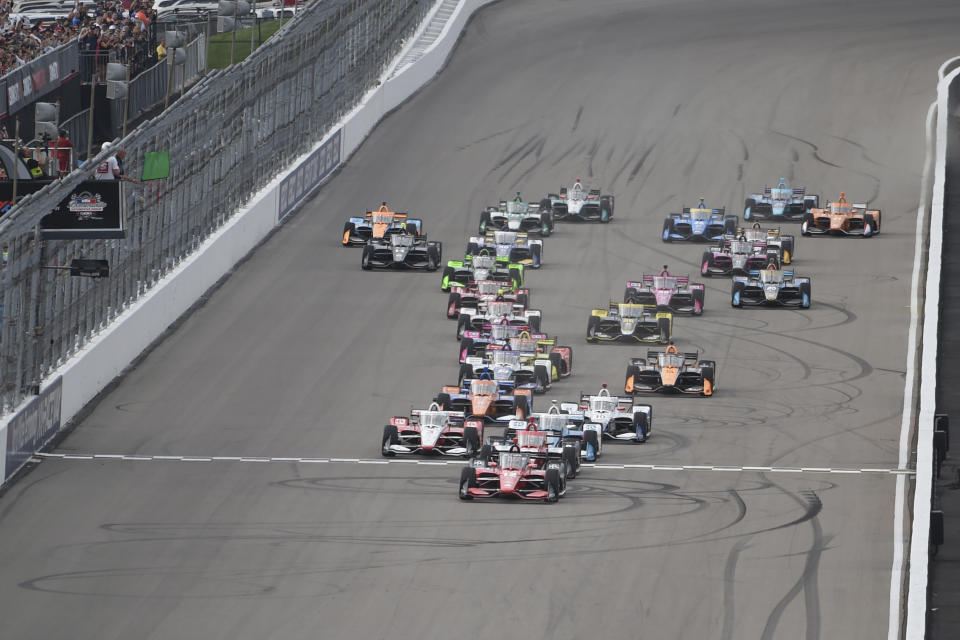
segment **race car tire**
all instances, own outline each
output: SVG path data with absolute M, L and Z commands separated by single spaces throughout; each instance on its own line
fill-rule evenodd
M 550 503 L 554 503 L 558 501 L 561 495 L 561 481 L 560 470 L 553 468 L 546 470 L 545 477 L 545 482 L 547 494 L 545 502 Z
M 444 268 L 442 276 L 442 281 L 441 290 L 445 292 L 450 292 L 450 286 L 448 282 L 448 279 L 453 277 L 457 271 L 452 267 L 448 266 Z M 443 284 L 447 283 L 445 287 Z
M 669 243 L 673 241 L 671 235 L 674 230 L 674 224 L 672 218 L 666 218 L 663 224 L 662 241 Z
M 811 226 L 814 226 L 814 219 L 812 213 L 806 212 L 802 220 L 800 229 L 801 235 L 806 236 L 812 235 L 810 229 Z
M 447 319 L 457 319 L 459 316 L 459 304 L 461 296 L 459 293 L 451 292 L 448 298 L 447 315 Z
M 469 494 L 469 489 L 478 487 L 475 469 L 471 467 L 466 467 L 461 470 L 460 482 L 458 488 L 458 495 L 460 500 L 473 500 L 473 496 Z
M 552 383 L 551 381 L 550 374 L 546 367 L 542 365 L 539 365 L 535 367 L 534 375 L 536 384 L 535 393 L 545 393 L 550 387 Z
M 481 235 L 485 234 L 487 228 L 490 223 L 490 215 L 489 211 L 484 211 L 481 213 L 481 217 L 479 225 L 479 232 Z
M 744 211 L 744 220 L 749 220 L 751 217 L 751 210 L 756 206 L 756 202 L 754 198 L 749 198 L 745 200 Z
M 480 441 L 478 432 L 476 427 L 464 427 L 463 436 L 463 442 L 466 450 L 464 457 L 469 458 L 474 456 L 480 447 Z
M 701 275 L 705 277 L 712 277 L 710 269 L 713 265 L 713 255 L 710 251 L 705 251 L 702 256 L 701 263 Z
M 516 268 L 512 268 L 509 270 L 509 274 L 514 287 L 517 288 L 521 287 L 523 284 L 523 278 L 522 271 Z
M 873 236 L 876 232 L 876 223 L 874 217 L 871 215 L 867 215 L 864 217 L 863 236 L 864 238 L 868 238 Z
M 468 356 L 472 348 L 474 343 L 474 339 L 466 337 L 461 339 L 460 344 L 460 354 L 461 362 L 463 361 L 462 359 Z
M 693 315 L 702 315 L 703 311 L 703 307 L 705 299 L 705 291 L 702 289 L 694 289 L 692 292 L 692 297 L 694 304 L 693 309 Z M 699 301 L 699 305 L 697 304 Z
M 534 315 L 529 318 L 529 325 L 532 331 L 538 333 L 541 331 L 541 315 Z
M 364 245 L 363 252 L 361 260 L 361 266 L 363 270 L 371 270 L 372 268 L 371 262 L 372 254 L 372 247 L 368 245 Z
M 874 217 L 876 225 L 876 229 L 874 233 L 879 234 L 881 230 L 881 213 L 879 210 L 876 215 Z
M 525 308 L 529 306 L 529 294 L 527 293 L 521 292 L 516 294 L 516 299 L 517 303 L 523 305 Z
M 792 236 L 781 236 L 781 260 L 783 264 L 791 264 L 794 255 L 795 243 L 795 238 Z
M 342 246 L 346 247 L 350 246 L 350 237 L 355 229 L 355 225 L 349 221 L 344 224 L 344 228 L 341 242 Z
M 564 446 L 562 450 L 562 459 L 564 460 L 566 469 L 566 479 L 575 479 L 579 470 L 579 466 L 580 460 L 575 447 Z
M 493 454 L 494 450 L 493 446 L 488 443 L 484 443 L 480 448 L 475 457 L 482 462 L 483 466 L 487 466 Z
M 520 416 L 520 419 L 526 419 L 532 412 L 532 408 L 530 404 L 528 396 L 514 396 L 514 414 Z
M 590 451 L 591 447 L 593 452 L 592 459 L 594 460 L 601 455 L 601 444 L 597 432 L 587 430 L 589 431 L 584 431 L 584 450 L 587 451 L 587 459 L 591 461 Z
M 806 282 L 800 284 L 801 302 L 801 308 L 809 309 L 812 303 L 811 287 L 811 283 Z
M 384 425 L 381 447 L 381 455 L 384 457 L 393 457 L 397 454 L 388 448 L 392 445 L 399 444 L 400 440 L 399 441 L 398 428 L 394 425 Z
M 429 247 L 427 254 L 427 263 L 426 270 L 431 272 L 436 271 L 439 267 L 440 258 L 440 254 L 439 250 L 434 247 Z
M 553 352 L 548 355 L 552 366 L 551 376 L 554 381 L 559 380 L 563 372 L 563 359 L 561 353 Z
M 531 246 L 531 256 L 533 261 L 532 268 L 541 268 L 542 250 L 542 246 L 538 244 Z
M 471 316 L 464 314 L 460 314 L 458 320 L 457 331 L 456 335 L 458 340 L 462 339 L 464 331 L 468 330 L 470 326 Z
M 743 282 L 734 281 L 731 290 L 731 305 L 735 308 L 742 308 L 743 305 L 741 296 L 745 286 Z
M 436 396 L 435 401 L 438 405 L 443 411 L 447 411 L 451 410 L 452 403 L 451 402 L 450 394 L 446 393 L 440 393 Z
M 639 429 L 641 434 L 637 442 L 644 443 L 649 439 L 650 428 L 647 415 L 639 412 L 635 417 L 634 425 L 635 431 Z
M 724 219 L 724 233 L 736 233 L 738 226 L 738 220 L 737 216 L 726 216 Z
M 466 249 L 466 255 L 469 256 L 477 255 L 479 249 L 479 245 L 474 242 L 469 242 Z
M 670 341 L 671 333 L 671 320 L 668 318 L 658 318 L 657 322 L 658 326 L 659 343 L 666 344 Z
M 465 363 L 461 364 L 458 376 L 458 385 L 462 388 L 464 385 L 464 383 L 474 378 L 474 371 L 473 366 Z
M 595 316 L 591 316 L 588 321 L 587 331 L 586 336 L 586 341 L 589 343 L 595 343 L 599 340 L 595 335 L 596 328 L 599 323 L 599 318 Z
M 614 201 L 613 196 L 602 196 L 600 200 L 600 223 L 609 223 L 614 213 Z
M 703 380 L 710 382 L 711 388 L 715 388 L 715 363 L 712 361 L 701 361 L 700 363 Z M 705 393 L 701 393 L 702 396 L 709 397 Z
M 819 199 L 818 195 L 813 197 L 805 197 L 803 202 L 803 206 L 804 212 L 809 212 L 813 208 L 819 208 Z

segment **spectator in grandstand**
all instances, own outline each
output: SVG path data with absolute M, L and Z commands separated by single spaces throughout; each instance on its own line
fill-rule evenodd
M 58 162 L 58 171 L 60 177 L 64 177 L 72 170 L 71 163 L 71 150 L 74 146 L 65 129 L 60 129 L 58 137 L 54 145 L 56 151 Z

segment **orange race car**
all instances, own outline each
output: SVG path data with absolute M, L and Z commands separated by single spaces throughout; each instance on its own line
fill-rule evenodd
M 846 200 L 845 193 L 841 193 L 839 200 L 829 204 L 827 208 L 813 208 L 804 214 L 801 225 L 801 234 L 807 236 L 833 234 L 838 235 L 856 235 L 866 237 L 872 237 L 880 232 L 881 216 L 881 211 L 867 209 L 867 204 L 851 204 Z
M 707 397 L 712 396 L 715 388 L 716 364 L 713 360 L 700 360 L 697 352 L 680 353 L 675 345 L 671 344 L 663 351 L 649 350 L 646 358 L 631 358 L 626 371 L 625 393 L 634 395 L 642 393 L 681 393 L 696 394 Z
M 385 201 L 377 211 L 367 211 L 363 217 L 352 217 L 345 223 L 341 241 L 343 246 L 363 246 L 368 240 L 384 238 L 393 233 L 405 233 L 415 235 L 422 235 L 422 220 L 409 218 L 407 213 L 402 213 L 391 211 Z

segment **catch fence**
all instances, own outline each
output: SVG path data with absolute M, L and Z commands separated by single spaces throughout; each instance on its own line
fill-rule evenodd
M 72 356 L 202 243 L 290 161 L 310 149 L 370 89 L 433 5 L 425 0 L 329 0 L 311 3 L 244 61 L 225 70 L 208 74 L 162 115 L 142 125 L 120 143 L 126 150 L 126 173 L 139 177 L 145 152 L 169 151 L 171 164 L 169 178 L 142 185 L 125 184 L 126 234 L 122 240 L 41 240 L 37 223 L 108 157 L 104 152 L 64 179 L 24 199 L 0 220 L 0 240 L 6 255 L 0 278 L 0 299 L 3 305 L 0 332 L 0 398 L 6 412 L 37 390 L 41 380 Z M 65 267 L 75 258 L 106 259 L 110 266 L 110 277 L 100 279 L 71 277 Z

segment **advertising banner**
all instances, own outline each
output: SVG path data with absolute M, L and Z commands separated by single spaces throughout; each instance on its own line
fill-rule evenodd
M 61 201 L 56 209 L 41 219 L 41 228 L 43 239 L 91 239 L 124 238 L 122 183 L 118 181 L 99 181 L 93 180 L 80 183 L 67 198 Z
M 306 195 L 334 170 L 339 166 L 341 158 L 341 130 L 339 130 L 282 181 L 279 190 L 278 223 L 286 217 Z
M 7 433 L 5 469 L 6 476 L 4 480 L 8 479 L 55 435 L 61 425 L 62 377 L 57 377 L 40 395 L 32 399 L 8 424 Z

